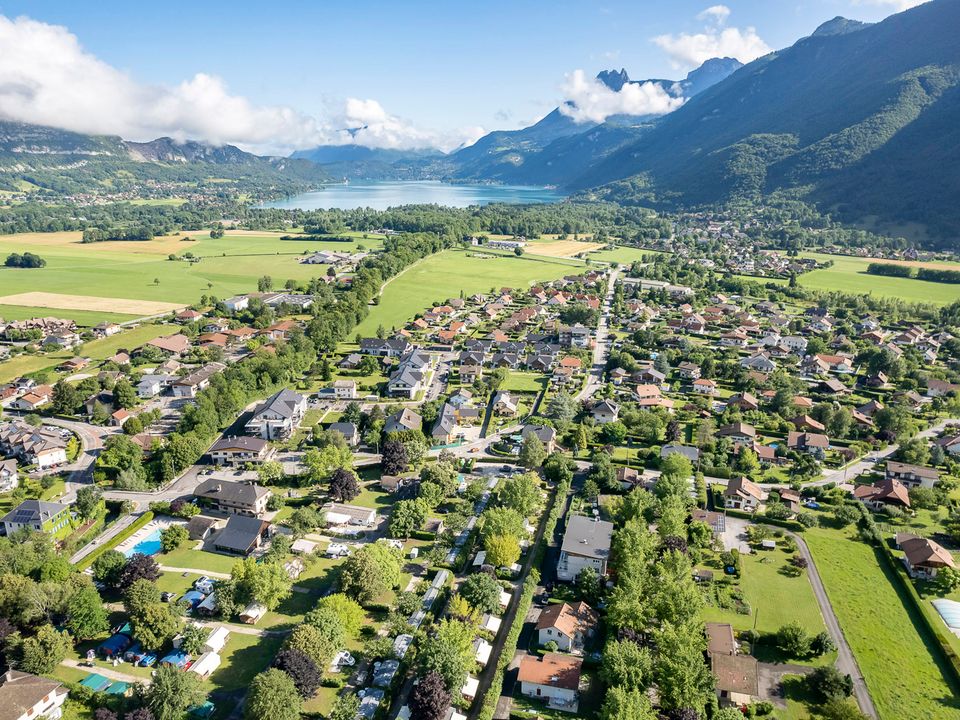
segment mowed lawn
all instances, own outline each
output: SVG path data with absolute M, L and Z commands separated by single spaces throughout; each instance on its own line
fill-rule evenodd
M 256 290 L 258 277 L 269 274 L 278 288 L 288 279 L 303 281 L 325 274 L 326 266 L 299 263 L 303 255 L 326 249 L 357 251 L 359 244 L 371 250 L 380 247 L 382 239 L 374 235 L 349 242 L 314 240 L 304 236 L 282 241 L 279 233 L 229 233 L 222 238 L 212 240 L 206 232 L 157 238 L 151 241 L 109 242 L 82 244 L 78 232 L 30 233 L 0 236 L 0 256 L 28 251 L 38 254 L 47 261 L 47 266 L 37 269 L 0 268 L 0 285 L 5 295 L 34 291 L 76 295 L 186 303 L 194 303 L 205 293 L 223 298 Z M 202 259 L 195 263 L 167 260 L 170 254 L 181 256 L 188 252 Z M 42 315 L 57 315 L 56 309 L 45 309 Z M 113 319 L 98 313 L 98 319 Z
M 790 555 L 779 549 L 742 557 L 742 569 L 740 584 L 745 599 L 750 605 L 753 612 L 749 615 L 743 615 L 731 610 L 724 610 L 717 607 L 705 607 L 704 612 L 705 621 L 728 622 L 737 630 L 755 629 L 763 633 L 773 633 L 789 622 L 800 622 L 811 635 L 824 631 L 825 625 L 806 573 L 793 578 L 781 571 L 788 566 Z M 714 570 L 718 576 L 722 571 Z
M 960 299 L 960 285 L 925 281 L 867 274 L 866 269 L 871 262 L 886 262 L 879 260 L 813 253 L 804 253 L 803 256 L 814 258 L 821 262 L 833 261 L 832 267 L 803 274 L 798 277 L 798 284 L 813 289 L 827 291 L 841 290 L 848 293 L 869 294 L 881 297 L 894 297 L 909 302 L 917 302 L 937 304 L 948 304 Z
M 0 319 L 7 320 L 22 320 L 40 317 L 55 316 L 59 318 L 73 320 L 79 327 L 91 327 L 103 321 L 122 323 L 133 320 L 138 316 L 128 314 L 78 310 L 67 310 L 15 305 L 0 305 Z
M 948 680 L 948 669 L 941 666 L 933 650 L 934 640 L 924 632 L 917 613 L 899 593 L 895 577 L 883 566 L 872 547 L 853 539 L 853 533 L 826 528 L 814 528 L 803 534 L 812 553 L 837 617 L 867 683 L 881 720 L 902 720 L 906 718 L 935 718 L 947 720 L 960 718 L 960 707 L 956 699 L 958 691 Z
M 581 271 L 586 265 L 569 259 L 555 260 L 550 258 L 506 255 L 491 257 L 474 257 L 478 250 L 447 250 L 431 256 L 408 268 L 389 282 L 380 299 L 379 305 L 371 306 L 369 316 L 357 327 L 357 334 L 373 335 L 380 324 L 387 328 L 401 327 L 411 320 L 414 315 L 448 299 L 460 296 L 461 291 L 467 295 L 508 287 L 519 289 L 527 288 L 539 281 L 548 281 Z

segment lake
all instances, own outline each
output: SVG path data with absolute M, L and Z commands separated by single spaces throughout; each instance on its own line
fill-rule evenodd
M 409 204 L 435 204 L 453 207 L 463 207 L 496 203 L 518 204 L 533 203 L 551 203 L 561 201 L 564 196 L 559 192 L 541 187 L 526 186 L 449 184 L 437 181 L 360 181 L 347 184 L 325 186 L 324 190 L 304 193 L 280 200 L 265 203 L 259 207 L 269 208 L 315 210 L 320 209 L 351 209 L 368 207 L 378 210 Z

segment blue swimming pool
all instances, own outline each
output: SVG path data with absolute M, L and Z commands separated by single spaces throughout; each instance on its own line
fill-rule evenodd
M 129 557 L 135 554 L 143 554 L 149 556 L 157 555 L 161 549 L 161 530 L 158 528 L 149 535 L 141 540 L 131 548 L 124 551 L 124 556 Z

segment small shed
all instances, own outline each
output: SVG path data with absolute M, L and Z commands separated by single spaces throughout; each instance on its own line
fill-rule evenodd
M 96 692 L 104 691 L 112 683 L 109 679 L 102 675 L 95 673 L 91 673 L 79 682 L 80 685 L 90 689 L 91 691 Z
M 241 621 L 247 624 L 255 624 L 267 613 L 267 608 L 261 604 L 255 603 L 251 603 L 239 615 Z

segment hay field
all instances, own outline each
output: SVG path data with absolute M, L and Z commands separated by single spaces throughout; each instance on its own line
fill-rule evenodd
M 185 304 L 154 301 L 63 294 L 34 291 L 0 297 L 0 305 L 17 305 L 44 308 L 98 312 L 108 312 L 144 316 L 166 313 L 182 309 Z
M 527 253 L 543 256 L 565 258 L 573 257 L 581 253 L 592 252 L 601 249 L 606 246 L 599 243 L 570 240 L 554 240 L 545 242 L 536 242 L 528 244 L 525 249 Z

